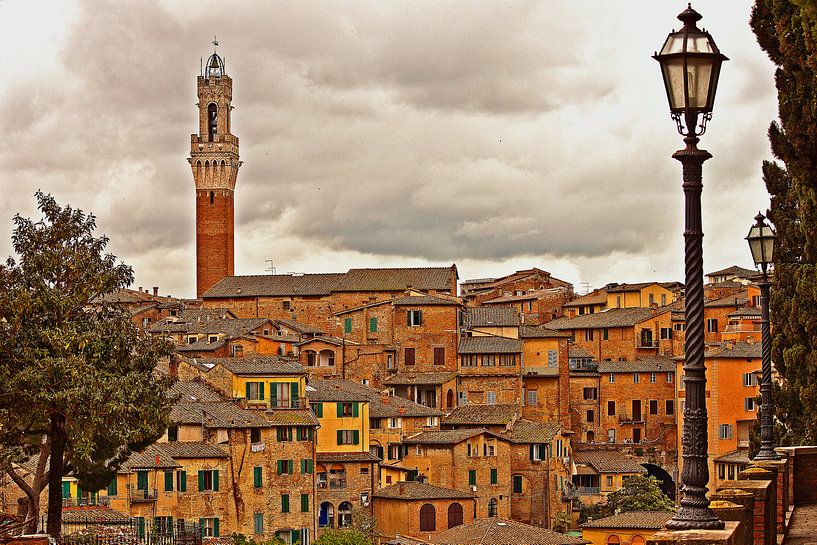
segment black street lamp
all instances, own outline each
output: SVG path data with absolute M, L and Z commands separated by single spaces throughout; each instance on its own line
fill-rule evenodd
M 768 279 L 768 267 L 773 262 L 775 241 L 775 234 L 771 227 L 765 222 L 765 217 L 759 212 L 746 238 L 748 242 L 755 264 L 760 268 L 761 274 L 758 284 L 760 291 L 762 351 L 762 372 L 760 389 L 761 395 L 761 444 L 759 452 L 755 456 L 754 460 L 775 460 L 780 459 L 774 449 L 773 417 L 775 410 L 772 397 L 771 362 L 771 345 L 769 319 L 769 296 L 771 284 Z
M 686 400 L 682 432 L 683 460 L 680 508 L 666 526 L 671 530 L 720 529 L 725 525 L 711 510 L 706 495 L 709 478 L 708 461 L 708 423 L 705 393 L 705 371 L 703 263 L 701 213 L 702 163 L 712 157 L 707 151 L 698 149 L 699 136 L 705 132 L 707 122 L 710 118 L 722 62 L 729 59 L 721 54 L 708 32 L 698 29 L 696 25 L 702 16 L 690 7 L 677 16 L 685 24 L 679 31 L 670 33 L 661 50 L 653 56 L 660 64 L 672 117 L 676 122 L 679 133 L 684 135 L 685 149 L 675 152 L 672 157 L 681 162 L 683 169 L 683 188 L 685 195 L 685 228 L 686 342 L 684 367 Z

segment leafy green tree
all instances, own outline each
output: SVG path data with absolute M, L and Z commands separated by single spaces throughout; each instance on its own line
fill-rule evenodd
M 330 529 L 325 531 L 319 538 L 314 541 L 314 545 L 373 545 L 374 542 L 363 533 L 357 529 L 352 528 L 348 529 Z
M 129 285 L 133 280 L 132 269 L 104 251 L 109 239 L 94 236 L 95 218 L 69 206 L 62 207 L 50 196 L 39 192 L 35 195 L 43 217 L 37 221 L 15 215 L 12 239 L 15 256 L 0 266 L 0 459 L 1 467 L 28 497 L 28 517 L 35 525 L 39 514 L 39 498 L 44 486 L 48 487 L 48 534 L 60 535 L 62 510 L 61 479 L 71 471 L 77 476 L 83 489 L 97 490 L 108 484 L 128 455 L 156 440 L 167 426 L 171 401 L 167 392 L 172 380 L 155 372 L 157 360 L 170 354 L 170 344 L 140 333 L 125 310 L 104 302 L 100 297 Z M 37 464 L 29 482 L 14 463 L 29 459 Z
M 661 490 L 660 481 L 653 476 L 640 475 L 624 478 L 623 488 L 607 495 L 607 508 L 612 513 L 635 511 L 672 511 L 676 508 L 674 502 Z
M 767 214 L 777 229 L 778 241 L 775 257 L 774 282 L 770 304 L 773 334 L 772 358 L 784 382 L 776 401 L 776 417 L 783 427 L 786 443 L 799 444 L 817 442 L 817 315 L 814 311 L 817 306 L 817 179 L 817 44 L 817 13 L 814 0 L 756 0 L 751 17 L 751 25 L 759 44 L 776 66 L 775 80 L 778 96 L 779 122 L 772 122 L 768 132 L 773 154 L 778 161 L 764 161 L 762 168 L 764 181 L 771 198 L 771 207 Z

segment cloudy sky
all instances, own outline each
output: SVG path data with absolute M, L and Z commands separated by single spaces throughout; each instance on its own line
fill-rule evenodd
M 111 238 L 110 250 L 136 269 L 136 284 L 184 297 L 195 294 L 194 188 L 188 163 L 190 134 L 197 130 L 195 78 L 216 34 L 234 84 L 232 129 L 241 142 L 236 201 L 236 273 L 258 275 L 272 258 L 278 272 L 320 272 L 367 266 L 458 265 L 461 278 L 493 276 L 536 265 L 583 288 L 612 281 L 683 280 L 681 165 L 669 157 L 682 143 L 669 116 L 657 63 L 649 57 L 663 42 L 686 2 L 620 0 L 395 2 L 65 1 L 0 0 L 0 48 L 3 52 L 0 107 L 3 197 L 0 201 L 0 256 L 9 255 L 13 214 L 33 215 L 37 188 L 98 216 L 99 229 Z M 766 128 L 776 114 L 773 68 L 748 27 L 749 0 L 699 0 L 694 6 L 730 61 L 723 68 L 714 117 L 701 145 L 715 156 L 704 165 L 705 270 L 750 262 L 744 237 L 756 212 L 769 206 L 760 175 L 761 161 L 770 157 Z

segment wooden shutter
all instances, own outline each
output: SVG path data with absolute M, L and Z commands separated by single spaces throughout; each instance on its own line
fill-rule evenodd
M 282 460 L 278 460 L 277 463 L 277 474 L 280 475 L 283 473 L 283 462 Z
M 313 409 L 317 418 L 322 418 L 323 416 L 323 404 L 321 403 L 314 403 L 313 405 Z
M 463 524 L 463 510 L 461 504 L 455 502 L 450 505 L 448 509 L 448 527 L 449 529 Z
M 259 466 L 253 467 L 253 480 L 255 488 L 262 488 L 262 473 L 263 469 Z
M 180 476 L 181 477 L 179 491 L 184 492 L 188 491 L 187 490 L 187 474 L 185 471 L 181 471 Z
M 355 402 L 356 403 L 352 403 L 353 414 L 351 415 L 354 417 L 359 417 L 359 403 Z
M 370 328 L 370 332 L 377 332 L 377 329 L 378 321 L 377 317 L 371 317 L 369 321 Z
M 204 491 L 204 470 L 199 470 L 198 473 L 198 488 L 199 492 Z
M 219 518 L 214 518 L 213 521 L 213 536 L 216 537 L 220 537 Z M 214 479 L 214 482 L 217 482 L 217 479 Z
M 301 494 L 301 511 L 304 512 L 308 512 L 309 510 L 309 495 L 307 494 Z
M 173 471 L 164 471 L 164 491 L 169 492 L 173 491 L 173 479 L 174 475 Z
M 497 469 L 491 469 L 490 472 L 490 484 L 497 484 L 498 477 L 497 476 Z
M 148 475 L 147 471 L 137 471 L 137 490 L 147 490 L 148 486 Z
M 353 430 L 353 444 L 355 445 L 359 444 L 360 440 L 359 439 L 359 430 Z
M 338 445 L 342 445 L 343 444 L 342 439 L 343 441 L 343 434 L 342 430 L 337 430 L 337 443 Z
M 406 347 L 404 352 L 405 356 L 405 366 L 411 366 L 415 365 L 415 348 Z
M 532 462 L 534 459 L 534 449 L 535 447 L 532 443 L 529 447 L 529 458 Z
M 468 477 L 469 485 L 475 485 L 476 483 L 476 470 L 469 470 Z
M 219 489 L 219 470 L 215 469 L 214 471 L 213 469 L 213 491 L 218 491 Z
M 344 333 L 348 334 L 352 332 L 352 319 L 350 318 L 345 318 L 344 323 Z
M 436 531 L 436 514 L 434 506 L 430 504 L 425 504 L 421 507 L 420 514 L 420 532 L 431 531 Z
M 418 324 L 416 325 L 422 325 L 422 310 L 419 310 L 417 311 L 418 315 Z
M 107 495 L 110 496 L 116 496 L 118 492 L 117 489 L 117 475 L 114 475 L 114 476 L 112 480 L 109 484 L 107 490 Z M 64 495 L 64 485 L 63 487 L 63 497 Z
M 336 405 L 336 409 L 337 415 L 338 418 L 343 417 L 343 404 L 342 402 L 338 402 Z
M 541 461 L 546 459 L 546 446 L 545 444 L 541 444 L 537 447 L 539 447 L 539 453 Z
M 251 384 L 252 383 L 249 382 L 245 383 L 245 390 L 246 394 L 245 397 L 248 401 L 250 399 L 251 393 Z
M 277 384 L 279 383 L 270 383 L 270 406 L 273 407 L 277 407 Z
M 259 386 L 259 399 L 264 401 L 265 397 L 265 383 L 260 381 Z
M 433 352 L 434 356 L 434 365 L 444 365 L 445 361 L 445 351 L 444 347 L 435 347 Z
M 289 511 L 289 495 L 287 494 L 282 494 L 281 497 L 281 512 L 284 513 L 288 513 Z
M 290 387 L 291 399 L 291 407 L 297 407 L 297 405 L 299 394 L 299 385 L 297 382 L 293 382 Z

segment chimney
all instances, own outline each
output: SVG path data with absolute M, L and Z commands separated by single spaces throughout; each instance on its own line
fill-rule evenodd
M 389 405 L 390 403 L 390 397 L 388 396 L 381 396 L 381 402 L 386 405 Z
M 137 291 L 141 293 L 143 291 L 143 287 L 141 286 L 139 286 Z
M 153 295 L 154 297 L 158 297 L 158 292 L 159 288 L 158 286 L 154 286 L 153 289 Z
M 402 495 L 405 493 L 405 482 L 403 481 L 399 481 L 398 484 L 398 492 L 401 496 Z

